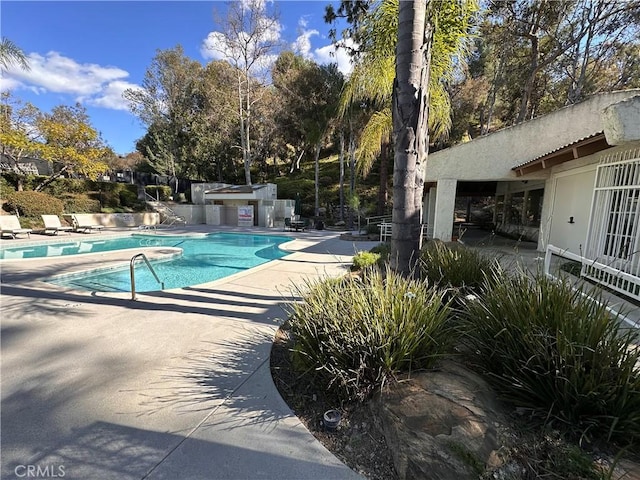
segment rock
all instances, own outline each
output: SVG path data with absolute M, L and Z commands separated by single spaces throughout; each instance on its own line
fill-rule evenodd
M 495 396 L 487 383 L 478 376 L 453 361 L 444 361 L 438 370 L 421 373 L 391 385 L 372 402 L 373 413 L 379 417 L 400 480 L 413 479 L 453 480 L 476 479 L 488 467 L 497 467 L 500 462 L 497 426 L 503 424 L 502 417 L 494 400 Z
M 617 463 L 611 476 L 612 479 L 617 480 L 640 480 L 640 464 L 633 461 L 629 459 L 620 459 Z

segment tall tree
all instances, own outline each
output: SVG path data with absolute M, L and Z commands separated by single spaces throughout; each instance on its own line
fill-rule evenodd
M 394 153 L 393 200 L 391 254 L 391 268 L 407 276 L 414 274 L 421 246 L 421 222 L 424 182 L 424 169 L 428 151 L 428 104 L 430 64 L 433 30 L 431 22 L 427 20 L 427 0 L 407 0 L 400 2 L 398 21 L 398 37 L 396 59 L 396 79 L 394 84 L 392 110 L 393 120 Z
M 265 87 L 260 76 L 268 71 L 269 65 L 280 47 L 278 17 L 276 11 L 268 11 L 265 0 L 243 0 L 229 3 L 226 18 L 217 22 L 221 31 L 211 33 L 209 39 L 209 48 L 217 52 L 237 70 L 236 82 L 238 101 L 238 117 L 240 128 L 240 139 L 246 184 L 251 185 L 251 165 L 252 161 L 251 138 L 251 129 L 253 106 L 260 98 L 261 90 Z
M 107 159 L 113 157 L 113 151 L 104 142 L 97 131 L 92 127 L 85 109 L 80 105 L 54 107 L 50 113 L 44 113 L 29 103 L 24 104 L 7 93 L 3 93 L 0 122 L 0 148 L 5 158 L 12 162 L 19 174 L 18 189 L 22 189 L 22 179 L 26 174 L 21 165 L 22 161 L 30 157 L 48 160 L 59 167 L 55 173 L 36 186 L 34 190 L 38 191 L 66 172 L 78 174 L 93 178 L 108 170 Z
M 363 132 L 358 150 L 358 171 L 367 176 L 375 159 L 380 158 L 380 181 L 379 214 L 383 213 L 386 198 L 388 153 L 390 149 L 392 128 L 391 99 L 393 88 L 399 5 L 398 0 L 382 0 L 376 5 L 375 9 L 362 17 L 357 37 L 361 43 L 361 48 L 355 58 L 355 66 L 343 93 L 341 106 L 343 113 L 348 105 L 366 105 L 369 110 L 370 119 Z M 477 1 L 442 0 L 428 14 L 440 28 L 436 29 L 433 36 L 432 73 L 429 78 L 430 111 L 428 120 L 431 137 L 436 140 L 446 138 L 451 124 L 451 106 L 446 86 L 452 81 L 454 71 L 464 65 L 466 50 L 466 42 L 473 18 L 478 8 Z
M 320 206 L 319 197 L 319 157 L 321 149 L 329 134 L 335 118 L 344 79 L 336 64 L 319 65 L 291 52 L 284 52 L 275 63 L 273 71 L 274 86 L 279 93 L 281 101 L 277 119 L 282 122 L 283 136 L 294 145 L 299 145 L 303 153 L 307 149 L 312 150 L 314 155 L 315 175 L 315 213 L 317 217 Z
M 42 132 L 36 127 L 42 113 L 38 108 L 29 103 L 24 103 L 7 92 L 3 92 L 1 96 L 0 115 L 0 152 L 6 160 L 10 162 L 14 170 L 18 174 L 17 183 L 18 190 L 23 190 L 23 179 L 28 173 L 23 167 L 23 161 L 30 157 L 40 158 L 43 145 Z
M 514 90 L 510 102 L 520 104 L 515 113 L 515 124 L 529 119 L 567 103 L 574 103 L 583 99 L 588 90 L 589 79 L 597 77 L 597 69 L 593 69 L 607 55 L 616 44 L 637 43 L 640 30 L 640 0 L 613 2 L 606 0 L 575 0 L 567 1 L 510 0 L 491 2 L 488 17 L 490 27 L 497 33 L 496 41 L 509 46 L 508 60 L 504 74 L 512 73 L 512 80 L 504 82 Z M 549 99 L 553 106 L 544 106 Z
M 79 103 L 74 106 L 55 106 L 51 112 L 43 115 L 38 119 L 37 126 L 43 137 L 43 144 L 40 151 L 41 158 L 54 162 L 62 166 L 55 174 L 49 177 L 36 187 L 37 192 L 67 171 L 94 179 L 108 170 L 107 160 L 115 155 L 113 150 L 105 144 L 100 135 L 91 125 L 90 120 L 84 108 Z
M 336 64 L 330 64 L 321 66 L 315 65 L 310 72 L 308 96 L 307 100 L 310 107 L 310 114 L 306 119 L 304 126 L 310 141 L 315 147 L 314 157 L 315 173 L 315 216 L 319 215 L 320 202 L 319 189 L 319 158 L 321 149 L 336 116 L 340 93 L 344 80 L 342 75 L 339 71 Z
M 141 89 L 129 89 L 124 92 L 124 97 L 129 101 L 131 110 L 149 130 L 142 141 L 141 153 L 150 159 L 159 173 L 175 176 L 182 175 L 189 169 L 190 155 L 190 145 L 195 117 L 200 110 L 201 99 L 199 93 L 202 76 L 202 65 L 186 57 L 182 47 L 178 45 L 172 49 L 158 50 L 145 74 Z

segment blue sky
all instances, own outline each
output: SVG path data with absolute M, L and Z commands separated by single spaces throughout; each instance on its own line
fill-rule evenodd
M 215 38 L 214 10 L 224 12 L 227 3 L 215 1 L 20 1 L 2 0 L 0 7 L 0 33 L 19 46 L 28 57 L 32 70 L 25 72 L 11 66 L 0 78 L 0 91 L 10 90 L 15 97 L 32 103 L 45 112 L 57 105 L 72 105 L 79 102 L 86 108 L 93 125 L 117 154 L 125 154 L 135 150 L 135 141 L 145 134 L 145 129 L 129 111 L 121 95 L 126 88 L 135 88 L 141 84 L 145 72 L 157 51 L 182 45 L 186 55 L 205 64 L 212 59 L 212 51 L 202 47 Z M 333 48 L 327 34 L 330 26 L 323 22 L 324 9 L 330 0 L 290 0 L 274 2 L 280 13 L 279 36 L 290 48 L 320 63 L 337 62 L 344 74 L 349 71 L 348 57 L 342 51 L 332 57 Z

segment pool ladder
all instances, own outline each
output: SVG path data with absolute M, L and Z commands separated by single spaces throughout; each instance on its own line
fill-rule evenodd
M 130 265 L 131 292 L 131 300 L 136 300 L 135 281 L 134 267 L 136 260 L 142 258 L 155 278 L 156 281 L 160 284 L 162 289 L 164 290 L 164 282 L 161 281 L 144 253 L 140 253 L 135 255 L 131 258 Z

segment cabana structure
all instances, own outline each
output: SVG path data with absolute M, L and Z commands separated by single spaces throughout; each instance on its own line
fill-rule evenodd
M 271 227 L 284 226 L 284 218 L 293 216 L 295 200 L 291 199 L 277 199 L 277 185 L 269 183 L 248 185 L 208 184 L 192 184 L 192 200 L 195 205 L 204 205 L 205 223 L 212 225 L 249 226 Z
M 539 251 L 546 251 L 550 246 L 579 258 L 584 272 L 588 263 L 602 265 L 592 277 L 602 279 L 609 275 L 625 279 L 625 286 L 613 280 L 600 282 L 640 300 L 640 89 L 595 95 L 580 103 L 532 120 L 429 155 L 426 170 L 427 193 L 424 208 L 425 219 L 432 237 L 449 241 L 452 237 L 456 194 L 477 190 L 492 191 L 495 196 L 494 227 L 496 231 L 537 242 Z

